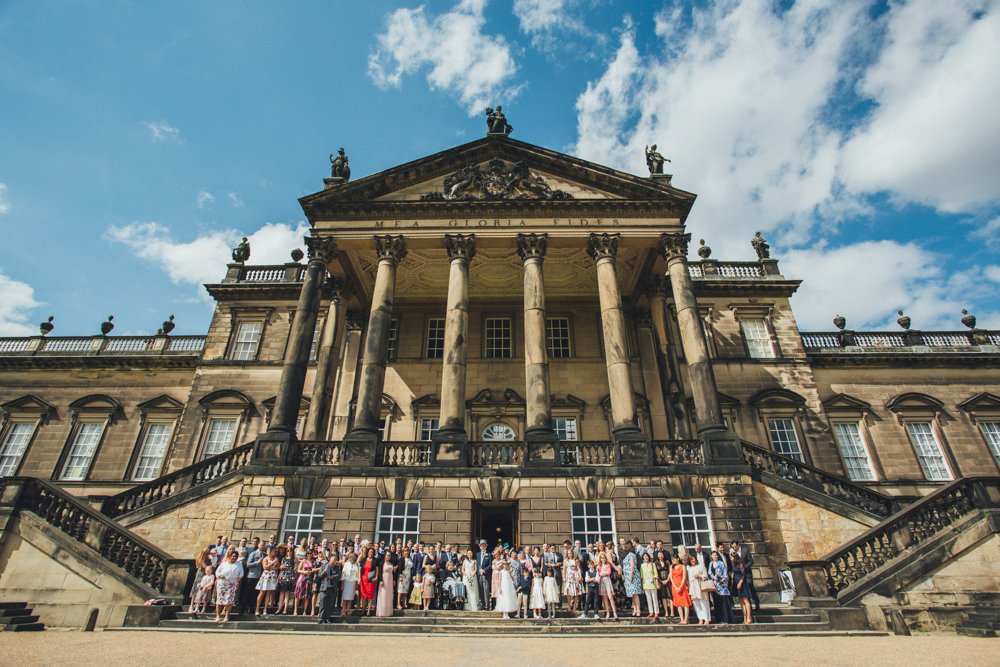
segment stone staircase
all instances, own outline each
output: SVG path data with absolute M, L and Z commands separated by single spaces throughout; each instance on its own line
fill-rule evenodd
M 39 616 L 32 614 L 33 609 L 28 607 L 27 602 L 0 602 L 0 627 L 4 631 L 13 631 L 17 632 L 28 631 L 40 631 L 45 629 L 44 623 L 39 622 Z
M 445 635 L 562 635 L 643 636 L 681 635 L 708 636 L 724 634 L 841 636 L 850 635 L 882 635 L 886 633 L 867 631 L 837 631 L 812 610 L 786 606 L 765 607 L 750 625 L 743 625 L 740 613 L 736 614 L 736 624 L 724 626 L 715 624 L 707 626 L 680 625 L 678 619 L 657 619 L 622 617 L 618 620 L 580 619 L 566 612 L 558 612 L 556 619 L 503 619 L 495 612 L 435 611 L 396 611 L 394 616 L 386 618 L 350 615 L 346 618 L 334 615 L 330 624 L 318 625 L 315 618 L 271 615 L 259 620 L 249 615 L 232 615 L 229 622 L 215 622 L 213 614 L 200 614 L 197 619 L 188 613 L 177 613 L 146 630 L 209 632 L 283 632 Z
M 963 635 L 982 637 L 997 637 L 997 631 L 1000 630 L 1000 607 L 989 607 L 979 606 L 975 611 L 968 614 L 968 618 L 955 628 L 957 633 Z

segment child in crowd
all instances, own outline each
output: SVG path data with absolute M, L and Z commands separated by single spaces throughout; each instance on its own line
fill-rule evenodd
M 582 615 L 578 618 L 582 619 L 589 618 L 589 613 L 592 608 L 597 619 L 598 615 L 597 600 L 599 593 L 599 588 L 600 578 L 597 568 L 597 563 L 595 559 L 589 559 L 585 576 L 586 600 Z
M 528 618 L 531 587 L 532 581 L 531 572 L 525 568 L 519 568 L 519 580 L 517 590 L 518 594 L 517 615 L 520 618 Z
M 211 592 L 215 582 L 215 577 L 213 573 L 213 569 L 211 565 L 206 565 L 204 569 L 205 573 L 198 584 L 195 591 L 190 608 L 190 613 L 195 614 L 205 611 L 206 604 L 211 598 Z
M 542 618 L 540 612 L 545 610 L 546 606 L 544 592 L 544 583 L 541 568 L 533 569 L 532 583 L 530 597 L 530 606 L 533 613 L 533 617 L 536 619 Z
M 427 566 L 423 579 L 422 590 L 423 610 L 428 610 L 431 602 L 435 596 L 435 582 L 436 578 L 434 574 L 435 566 Z
M 554 619 L 556 606 L 560 601 L 559 586 L 555 576 L 555 572 L 554 568 L 549 567 L 546 571 L 543 588 L 545 601 L 548 609 L 548 619 Z
M 422 578 L 419 573 L 413 576 L 413 583 L 412 590 L 410 594 L 408 602 L 415 609 L 420 609 L 422 602 Z

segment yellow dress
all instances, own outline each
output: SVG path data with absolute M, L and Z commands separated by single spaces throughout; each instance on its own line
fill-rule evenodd
M 409 597 L 409 603 L 418 606 L 422 605 L 421 588 L 421 584 L 414 583 L 412 590 Z

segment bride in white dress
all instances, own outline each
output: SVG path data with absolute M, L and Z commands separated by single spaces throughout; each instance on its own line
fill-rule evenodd
M 509 613 L 517 611 L 517 592 L 511 574 L 505 562 L 500 565 L 501 570 L 500 579 L 500 589 L 497 600 L 495 611 L 502 612 L 505 619 L 510 618 Z
M 466 611 L 479 611 L 478 588 L 478 567 L 472 549 L 467 551 L 465 560 L 463 564 L 463 578 L 466 588 L 466 601 L 464 607 Z

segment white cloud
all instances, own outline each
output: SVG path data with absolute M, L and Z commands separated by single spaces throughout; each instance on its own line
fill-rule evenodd
M 227 192 L 228 197 L 232 200 L 234 207 L 244 207 L 244 202 L 238 197 L 237 193 L 233 192 Z
M 996 289 L 986 279 L 1000 281 L 1000 267 L 991 266 L 984 269 L 974 266 L 949 274 L 948 258 L 911 243 L 884 240 L 869 241 L 832 248 L 821 245 L 813 248 L 786 251 L 781 258 L 781 272 L 787 277 L 807 277 L 791 301 L 799 328 L 807 331 L 832 330 L 831 319 L 838 314 L 848 319 L 848 328 L 860 329 L 898 330 L 896 310 L 901 309 L 912 318 L 912 328 L 927 330 L 961 330 L 961 309 L 967 308 L 979 317 L 979 326 L 1000 319 L 1000 313 L 985 310 L 977 313 L 974 304 L 978 299 L 989 304 Z
M 7 213 L 9 209 L 9 205 L 6 199 L 7 186 L 0 182 L 0 214 L 4 214 Z
M 182 144 L 184 143 L 179 134 L 179 130 L 173 127 L 164 120 L 159 122 L 148 122 L 144 123 L 150 130 L 152 139 L 154 143 L 170 139 Z
M 586 28 L 578 14 L 582 13 L 577 7 L 579 0 L 514 0 L 513 12 L 518 19 L 521 31 L 532 36 L 532 46 L 544 51 L 551 51 L 559 44 L 558 33 L 577 33 L 600 43 L 605 42 L 605 37 Z
M 34 298 L 33 288 L 28 284 L 14 280 L 0 273 L 0 336 L 27 336 L 39 334 L 38 327 L 28 324 L 29 311 L 40 305 Z
M 463 0 L 449 12 L 429 17 L 423 6 L 413 9 L 400 8 L 387 17 L 385 33 L 377 35 L 379 50 L 369 56 L 368 74 L 376 84 L 383 88 L 400 86 L 404 75 L 411 75 L 428 66 L 427 82 L 432 90 L 442 89 L 453 93 L 471 116 L 482 113 L 486 107 L 509 100 L 517 94 L 518 89 L 507 84 L 517 69 L 508 44 L 502 35 L 487 35 L 483 33 L 485 0 Z
M 125 243 L 138 257 L 157 263 L 176 284 L 188 283 L 192 284 L 219 283 L 225 275 L 227 263 L 231 262 L 231 251 L 240 241 L 244 233 L 232 229 L 211 232 L 186 242 L 178 242 L 173 239 L 168 228 L 156 222 L 141 223 L 137 222 L 122 227 L 110 226 L 104 236 L 111 241 Z M 281 264 L 290 261 L 289 253 L 295 248 L 303 246 L 302 238 L 310 233 L 310 226 L 300 221 L 295 228 L 287 224 L 267 224 L 249 236 L 251 248 L 251 264 Z
M 207 201 L 209 203 L 214 202 L 214 196 L 210 193 L 203 190 L 198 193 L 196 200 L 197 208 L 202 208 Z

